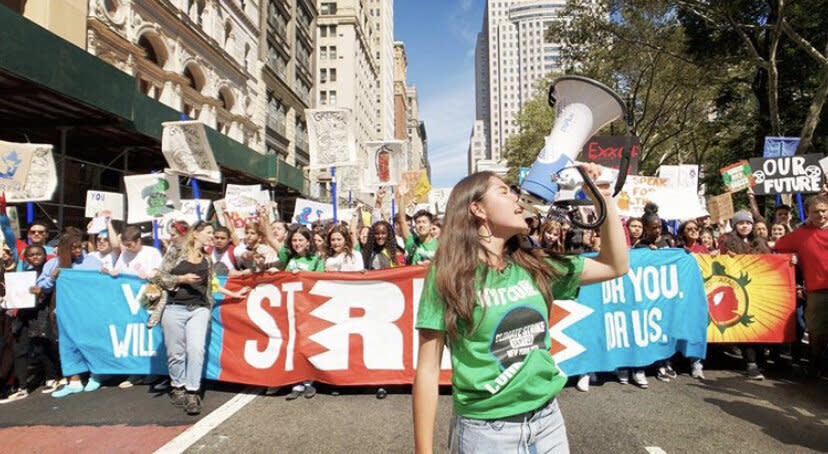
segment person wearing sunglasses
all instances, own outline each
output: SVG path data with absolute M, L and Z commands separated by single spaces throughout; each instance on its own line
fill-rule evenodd
M 32 245 L 40 246 L 44 248 L 47 255 L 46 260 L 54 259 L 53 251 L 53 247 L 46 244 L 48 239 L 48 230 L 46 224 L 40 221 L 34 221 L 29 227 L 27 234 L 27 241 L 17 240 L 17 250 L 19 253 L 17 264 L 17 271 L 31 271 L 32 269 L 25 259 L 23 254 L 27 246 Z
M 694 220 L 689 220 L 684 222 L 680 225 L 678 230 L 679 244 L 683 247 L 690 253 L 707 254 L 711 252 L 707 247 L 703 245 L 700 238 L 701 230 L 699 224 Z

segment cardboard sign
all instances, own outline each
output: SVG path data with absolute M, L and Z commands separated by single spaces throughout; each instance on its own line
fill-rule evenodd
M 6 198 L 8 203 L 32 202 L 41 201 L 50 201 L 57 187 L 57 173 L 56 166 L 52 150 L 54 148 L 49 144 L 25 144 L 32 152 L 31 160 L 25 179 L 25 183 L 23 187 L 15 190 L 6 189 Z M 22 170 L 19 167 L 15 175 Z
M 663 165 L 658 168 L 658 177 L 667 178 L 669 186 L 677 188 L 687 188 L 697 190 L 698 188 L 698 184 L 699 170 L 698 165 L 692 164 L 683 164 L 679 165 Z
M 177 176 L 163 173 L 124 176 L 124 180 L 127 192 L 128 214 L 128 223 L 132 224 L 151 221 L 162 218 L 166 214 L 173 212 L 180 207 L 180 196 Z
M 268 192 L 261 189 L 261 185 L 239 185 L 227 184 L 225 196 L 222 204 L 217 203 L 215 204 L 217 212 L 221 221 L 225 221 L 225 214 L 229 215 L 232 223 L 232 227 L 240 238 L 243 237 L 245 225 L 249 222 L 259 220 L 259 216 L 258 211 L 259 207 L 268 204 L 270 201 Z
M 0 141 L 0 191 L 22 191 L 25 185 L 35 150 L 42 145 Z
M 108 217 L 113 220 L 124 221 L 124 195 L 119 193 L 87 190 L 85 213 L 85 218 Z
M 651 195 L 656 191 L 668 188 L 668 184 L 667 179 L 663 178 L 646 176 L 629 175 L 621 192 L 616 199 L 620 215 L 624 217 L 639 217 L 643 215 L 646 203 L 650 201 Z
M 584 146 L 577 160 L 584 162 L 593 162 L 608 168 L 619 169 L 621 157 L 627 143 L 627 136 L 593 136 Z M 640 147 L 640 139 L 636 136 L 632 138 L 632 147 L 629 171 L 629 174 L 636 174 L 638 171 Z
M 404 142 L 400 141 L 387 141 L 383 142 L 368 142 L 365 145 L 368 150 L 368 174 L 367 185 L 370 187 L 391 186 L 395 186 L 399 184 L 401 175 L 405 160 Z
M 163 129 L 162 142 L 162 153 L 171 169 L 165 169 L 171 173 L 183 175 L 210 182 L 221 183 L 221 173 L 206 135 L 204 124 L 199 121 L 162 122 Z
M 756 195 L 801 193 L 815 193 L 820 191 L 823 183 L 823 171 L 820 165 L 821 154 L 809 154 L 785 157 L 769 158 L 754 158 L 750 160 L 751 166 L 754 170 L 753 175 L 755 183 L 753 190 Z
M 727 166 L 721 169 L 720 170 L 726 190 L 730 192 L 737 192 L 746 189 L 754 184 L 751 166 L 750 165 L 747 160 L 743 160 Z
M 819 161 L 820 167 L 822 168 L 823 174 L 824 175 L 828 174 L 828 157 L 825 157 Z
M 734 209 L 732 195 L 729 191 L 725 193 L 717 196 L 711 196 L 707 201 L 707 209 L 712 220 L 716 222 L 723 220 L 728 220 L 732 218 L 734 214 Z
M 36 284 L 37 272 L 32 271 L 26 272 L 10 272 L 5 274 L 5 297 L 7 309 L 23 309 L 36 307 L 36 296 L 30 293 L 29 289 Z
M 305 114 L 307 119 L 310 162 L 309 169 L 326 169 L 343 165 L 351 165 L 357 161 L 357 157 L 355 116 L 350 109 L 305 109 Z

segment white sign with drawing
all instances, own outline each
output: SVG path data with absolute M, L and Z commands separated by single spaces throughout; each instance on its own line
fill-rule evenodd
M 210 182 L 221 183 L 221 173 L 206 135 L 205 126 L 201 121 L 178 121 L 163 123 L 162 152 L 170 168 L 166 171 Z
M 132 175 L 124 177 L 127 195 L 127 202 L 128 206 L 127 215 L 129 224 L 153 221 L 161 218 L 165 215 L 178 209 L 180 205 L 180 196 L 177 176 L 163 173 L 153 173 L 155 174 Z
M 356 144 L 354 115 L 350 109 L 305 109 L 307 118 L 310 162 L 310 169 L 322 169 L 345 165 L 353 165 L 356 161 Z
M 39 201 L 50 201 L 57 187 L 57 172 L 51 144 L 26 144 L 32 148 L 32 156 L 23 188 L 19 190 L 10 190 L 6 191 L 6 198 L 9 203 L 34 202 Z

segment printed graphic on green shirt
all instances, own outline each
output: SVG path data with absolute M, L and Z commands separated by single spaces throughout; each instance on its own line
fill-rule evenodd
M 502 369 L 506 369 L 513 364 L 524 360 L 531 350 L 545 348 L 546 322 L 542 314 L 533 309 L 525 307 L 519 307 L 508 312 L 503 318 L 495 330 L 490 348 L 492 353 L 498 360 Z

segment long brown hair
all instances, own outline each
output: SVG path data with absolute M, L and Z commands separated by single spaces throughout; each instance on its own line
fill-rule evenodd
M 58 252 L 59 268 L 71 268 L 73 262 L 72 255 L 72 246 L 73 244 L 82 242 L 82 237 L 72 233 L 63 233 L 60 237 L 58 244 Z
M 444 228 L 441 234 L 441 243 L 450 246 L 438 247 L 433 263 L 435 287 L 445 306 L 444 315 L 445 326 L 450 339 L 458 337 L 460 325 L 467 327 L 464 334 L 470 334 L 475 328 L 472 323 L 472 315 L 476 304 L 477 288 L 484 284 L 488 271 L 488 267 L 479 267 L 483 263 L 479 257 L 486 255 L 486 251 L 481 243 L 478 228 L 482 222 L 471 213 L 471 203 L 482 201 L 486 192 L 490 186 L 492 178 L 500 178 L 491 172 L 478 172 L 463 179 L 454 187 L 447 202 Z M 515 235 L 507 241 L 504 250 L 504 259 L 515 263 L 529 272 L 550 308 L 554 298 L 550 284 L 561 275 L 544 258 L 534 255 L 530 249 L 521 248 L 521 235 Z
M 349 227 L 341 224 L 336 224 L 328 231 L 326 239 L 326 245 L 328 257 L 334 257 L 336 254 L 331 245 L 331 234 L 338 233 L 344 237 L 344 243 L 343 252 L 347 255 L 351 256 L 353 249 L 353 239 Z

